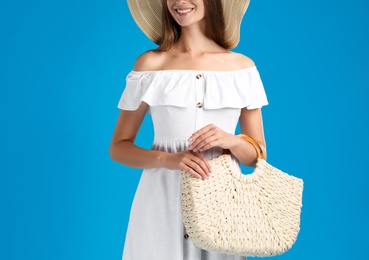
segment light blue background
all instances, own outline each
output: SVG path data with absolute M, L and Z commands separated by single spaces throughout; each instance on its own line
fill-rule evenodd
M 108 155 L 109 143 L 118 113 L 116 106 L 125 84 L 125 76 L 130 71 L 137 56 L 146 50 L 155 47 L 134 24 L 125 1 L 42 1 L 2 0 L 0 4 L 0 193 L 0 259 L 64 259 L 120 259 L 131 203 L 141 170 L 133 170 L 113 162 Z M 253 0 L 243 22 L 241 42 L 235 51 L 244 53 L 256 61 L 271 104 L 263 110 L 269 162 L 290 173 L 304 179 L 305 183 L 301 229 L 297 242 L 290 251 L 275 259 L 368 259 L 368 174 L 367 159 L 369 108 L 368 101 L 369 73 L 369 2 L 364 0 L 275 1 Z M 139 145 L 149 148 L 152 138 L 151 125 L 148 117 L 144 129 L 139 134 Z

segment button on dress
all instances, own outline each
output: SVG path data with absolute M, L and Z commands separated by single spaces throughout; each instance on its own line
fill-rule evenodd
M 257 67 L 253 67 L 232 71 L 167 70 L 151 71 L 131 71 L 126 78 L 126 86 L 119 101 L 118 108 L 125 110 L 136 110 L 142 102 L 147 103 L 149 107 L 147 112 L 151 114 L 154 128 L 154 138 L 152 149 L 174 153 L 188 150 L 189 145 L 188 138 L 196 131 L 209 124 L 214 124 L 226 132 L 234 134 L 242 108 L 253 109 L 262 107 L 268 103 L 262 82 Z M 187 234 L 182 221 L 180 171 L 162 168 L 144 169 L 133 200 L 123 253 L 122 260 L 207 260 L 241 260 L 245 257 L 224 254 L 202 250 L 194 245 Z M 202 153 L 207 159 L 211 159 L 221 154 L 222 148 L 214 148 Z M 238 161 L 233 159 L 234 166 L 239 167 Z

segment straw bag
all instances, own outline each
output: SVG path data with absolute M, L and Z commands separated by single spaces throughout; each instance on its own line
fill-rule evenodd
M 185 172 L 181 171 L 182 191 L 182 206 L 183 220 L 187 233 L 194 244 L 202 249 L 243 256 L 271 256 L 281 254 L 291 248 L 297 237 L 300 227 L 300 217 L 302 202 L 303 180 L 287 174 L 267 163 L 259 144 L 252 138 L 246 135 L 240 136 L 252 144 L 258 153 L 258 158 L 256 166 L 252 174 L 245 175 L 234 168 L 231 155 L 227 154 L 222 155 L 209 161 L 213 170 L 210 176 L 204 180 L 200 180 Z

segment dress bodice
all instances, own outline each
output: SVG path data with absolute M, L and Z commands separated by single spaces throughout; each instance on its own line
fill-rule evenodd
M 142 101 L 149 105 L 148 113 L 152 115 L 156 140 L 187 140 L 191 134 L 202 127 L 212 123 L 229 133 L 234 133 L 239 117 L 242 108 L 252 109 L 259 108 L 268 103 L 262 82 L 257 67 L 253 66 L 248 68 L 234 71 L 214 71 L 180 70 L 145 71 L 132 71 L 128 74 L 126 87 L 119 102 L 118 107 L 125 110 L 136 110 Z

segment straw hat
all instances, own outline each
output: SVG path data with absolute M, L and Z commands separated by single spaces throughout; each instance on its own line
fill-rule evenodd
M 160 43 L 162 36 L 162 4 L 163 0 L 127 0 L 130 11 L 136 23 L 149 39 L 158 44 Z M 226 41 L 232 48 L 236 47 L 239 41 L 240 33 L 240 24 L 249 4 L 250 0 L 221 0 L 223 8 L 225 23 L 225 37 Z

